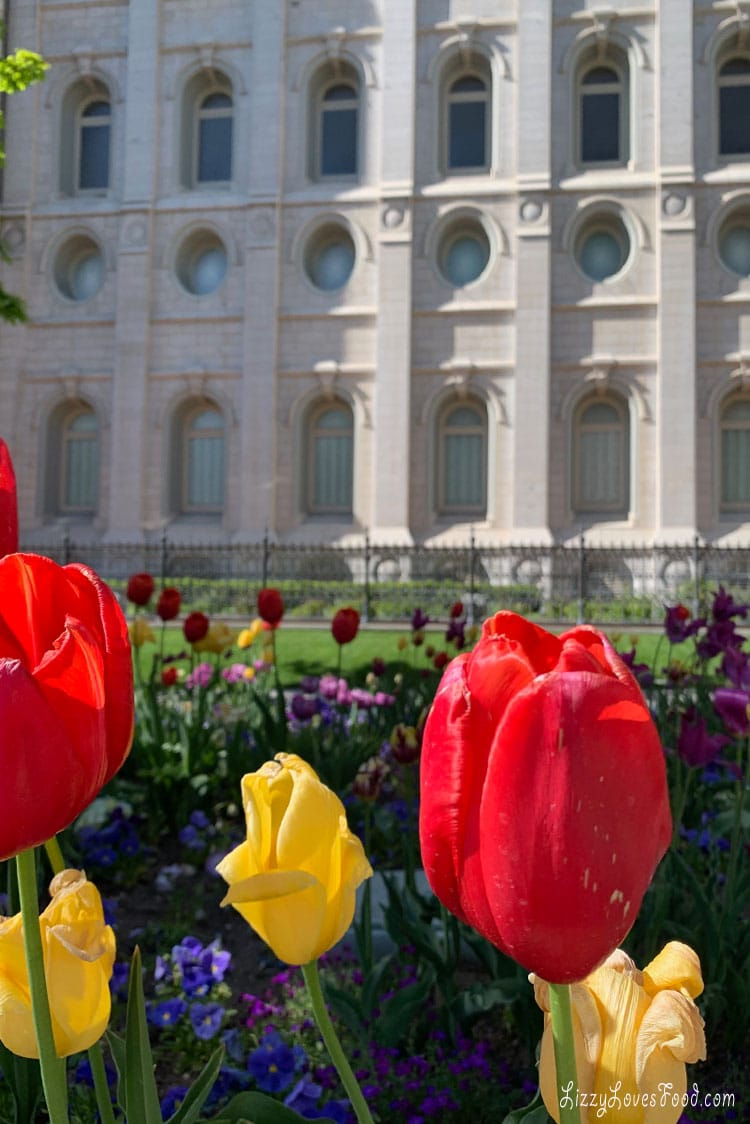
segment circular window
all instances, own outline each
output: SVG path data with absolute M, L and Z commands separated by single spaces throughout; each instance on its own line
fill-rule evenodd
M 439 268 L 445 280 L 454 287 L 461 288 L 469 285 L 480 278 L 484 273 L 490 260 L 490 243 L 483 226 L 477 221 L 450 228 L 443 237 L 440 244 L 438 256 Z
M 355 262 L 355 249 L 353 241 L 348 231 L 341 227 L 326 227 L 313 235 L 306 249 L 304 257 L 304 268 L 309 279 L 316 288 L 325 292 L 334 292 L 344 287 L 350 278 Z
M 590 281 L 601 282 L 609 279 L 620 273 L 626 264 L 630 255 L 631 244 L 627 230 L 620 219 L 613 217 L 608 221 L 587 223 L 577 240 L 576 259 L 580 269 Z
M 728 270 L 741 277 L 750 277 L 750 218 L 744 217 L 733 221 L 725 226 L 720 235 L 719 242 L 719 255 L 722 263 Z
M 176 266 L 177 277 L 184 288 L 193 295 L 204 296 L 212 293 L 220 287 L 226 275 L 228 264 L 226 249 L 217 235 L 212 232 L 205 231 L 193 234 L 186 239 L 178 252 Z
M 85 236 L 78 236 L 71 239 L 62 246 L 56 257 L 54 268 L 54 278 L 56 286 L 62 295 L 71 300 L 78 302 L 86 301 L 95 295 L 103 284 L 105 273 L 104 259 L 98 245 L 91 239 Z

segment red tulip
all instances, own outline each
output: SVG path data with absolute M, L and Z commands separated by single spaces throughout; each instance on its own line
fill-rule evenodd
M 181 604 L 181 594 L 175 587 L 166 587 L 161 592 L 157 602 L 156 611 L 161 620 L 166 621 L 172 620 L 178 616 Z
M 636 682 L 602 633 L 583 626 L 557 637 L 511 613 L 502 612 L 485 622 L 477 648 L 454 659 L 444 674 L 425 727 L 421 765 L 420 835 L 423 863 L 430 885 L 447 908 L 524 966 L 549 982 L 564 983 L 584 978 L 618 946 L 631 927 L 656 866 L 668 847 L 672 829 L 663 753 L 657 732 Z
M 172 666 L 162 670 L 161 675 L 161 680 L 162 686 L 169 687 L 175 685 L 178 679 L 178 672 L 176 667 Z
M 136 573 L 129 578 L 126 590 L 126 596 L 127 600 L 138 606 L 145 606 L 149 601 L 154 593 L 155 585 L 153 577 L 147 573 Z
M 125 619 L 112 591 L 89 568 L 76 564 L 62 567 L 38 555 L 11 554 L 0 561 L 0 757 L 5 788 L 0 829 L 0 858 L 4 859 L 47 840 L 71 823 L 122 765 L 132 741 L 134 718 L 132 660 Z
M 463 616 L 464 612 L 464 606 L 462 601 L 456 601 L 452 606 L 450 611 L 450 615 L 451 619 L 455 619 Z
M 282 618 L 284 613 L 284 604 L 280 593 L 277 589 L 267 587 L 260 590 L 257 596 L 257 611 L 262 620 L 273 626 L 278 624 Z
M 0 438 L 0 556 L 18 551 L 18 520 L 16 480 L 12 461 L 6 442 Z
M 331 628 L 333 638 L 340 646 L 352 642 L 357 634 L 360 622 L 360 615 L 357 610 L 351 607 L 346 607 L 337 611 L 333 618 Z
M 209 618 L 200 611 L 196 611 L 189 614 L 185 620 L 183 626 L 183 632 L 187 641 L 192 644 L 197 643 L 205 637 L 208 631 L 210 623 Z

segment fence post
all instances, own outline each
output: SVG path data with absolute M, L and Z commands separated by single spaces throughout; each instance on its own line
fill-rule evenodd
M 469 552 L 469 604 L 466 618 L 466 622 L 469 627 L 473 626 L 474 622 L 475 575 L 475 540 L 473 524 L 470 529 Z
M 693 617 L 698 618 L 701 606 L 701 547 L 700 538 L 697 533 L 694 537 L 693 552 L 693 568 L 694 580 L 693 603 Z
M 265 527 L 262 545 L 263 549 L 262 560 L 262 588 L 267 587 L 269 566 L 269 557 L 270 549 L 269 544 L 268 529 Z
M 586 571 L 585 548 L 585 539 L 582 532 L 579 541 L 578 576 L 578 606 L 577 623 L 580 624 L 584 623 L 586 591 Z
M 165 586 L 168 573 L 168 541 L 166 529 L 162 533 L 161 544 L 160 571 L 162 588 Z
M 371 605 L 370 570 L 370 548 L 369 531 L 365 531 L 364 554 L 364 600 L 362 618 L 364 623 L 368 623 L 370 619 Z

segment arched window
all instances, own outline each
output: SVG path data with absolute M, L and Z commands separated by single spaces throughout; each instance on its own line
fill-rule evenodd
M 573 456 L 573 507 L 576 512 L 625 515 L 629 507 L 629 424 L 627 407 L 621 400 L 610 398 L 585 402 L 577 413 L 574 425 Z
M 341 62 L 334 71 L 327 66 L 313 76 L 310 91 L 310 133 L 309 172 L 312 179 L 357 177 L 359 170 L 359 143 L 361 127 L 361 83 L 355 67 Z
M 719 137 L 719 155 L 724 156 L 733 156 L 750 154 L 750 58 L 738 56 L 729 59 L 720 67 L 718 77 Z
M 626 57 L 616 54 L 580 67 L 578 78 L 578 160 L 580 164 L 625 164 L 629 158 L 628 117 L 628 70 Z
M 97 99 L 85 105 L 80 112 L 78 132 L 78 147 L 78 190 L 105 189 L 109 187 L 110 158 L 111 107 L 107 100 Z
M 111 177 L 112 125 L 112 100 L 108 89 L 102 81 L 80 79 L 69 87 L 63 95 L 61 106 L 59 155 L 59 188 L 64 195 L 74 195 L 80 192 L 106 192 L 110 187 Z
M 214 407 L 205 404 L 191 410 L 185 415 L 183 432 L 182 465 L 183 469 L 180 508 L 183 513 L 218 513 L 223 509 L 224 489 L 224 461 L 225 431 L 223 415 Z
M 343 403 L 337 402 L 316 409 L 311 415 L 309 424 L 307 478 L 308 482 L 307 507 L 310 514 L 350 514 L 352 510 L 353 482 L 353 420 L 350 408 Z
M 453 59 L 444 70 L 441 88 L 441 125 L 442 169 L 446 174 L 486 171 L 491 165 L 491 98 L 492 82 L 490 65 L 485 58 L 476 55 L 467 66 L 462 59 Z
M 210 75 L 206 72 L 197 73 L 186 85 L 182 101 L 182 117 L 180 175 L 184 186 L 190 188 L 202 185 L 228 184 L 232 179 L 233 125 L 234 106 L 230 82 L 213 70 Z
M 720 500 L 722 511 L 743 510 L 750 508 L 750 399 L 734 399 L 725 405 L 721 415 L 720 437 L 721 455 L 721 475 Z
M 92 515 L 99 505 L 99 424 L 92 408 L 79 406 L 69 410 L 63 415 L 60 433 L 60 462 L 57 467 L 58 496 L 55 507 L 58 515 Z
M 438 427 L 437 487 L 437 510 L 440 515 L 484 516 L 486 509 L 487 444 L 487 421 L 485 408 L 475 401 L 449 405 L 441 414 Z
M 200 103 L 197 114 L 196 160 L 195 179 L 197 183 L 204 183 L 231 180 L 232 158 L 232 122 L 233 105 L 231 97 L 226 92 L 214 92 L 205 96 Z

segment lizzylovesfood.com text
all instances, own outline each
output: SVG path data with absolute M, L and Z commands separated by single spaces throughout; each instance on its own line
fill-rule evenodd
M 612 1085 L 608 1091 L 588 1092 L 578 1090 L 572 1082 L 560 1088 L 560 1108 L 585 1108 L 593 1110 L 597 1118 L 603 1118 L 609 1111 L 632 1107 L 653 1108 L 677 1107 L 734 1108 L 736 1095 L 732 1092 L 702 1093 L 696 1083 L 684 1092 L 675 1089 L 673 1083 L 661 1083 L 656 1090 L 640 1092 L 622 1092 L 622 1082 Z

